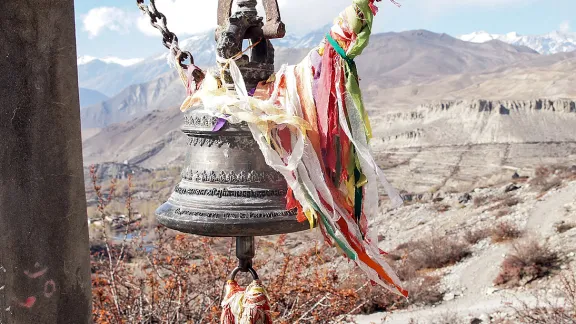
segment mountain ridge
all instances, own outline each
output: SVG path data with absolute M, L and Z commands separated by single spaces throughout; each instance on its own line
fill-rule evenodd
M 542 98 L 531 100 L 488 100 L 484 99 L 468 100 L 447 100 L 418 105 L 400 112 L 390 112 L 382 111 L 377 114 L 372 110 L 371 116 L 374 132 L 373 145 L 376 151 L 410 147 L 434 147 L 440 145 L 481 145 L 485 144 L 555 142 L 576 143 L 573 130 L 576 125 L 576 101 L 572 99 L 550 99 Z M 184 162 L 186 152 L 186 137 L 180 129 L 183 125 L 183 115 L 175 106 L 174 109 L 153 112 L 129 122 L 111 125 L 83 142 L 85 164 L 126 161 L 147 168 L 156 168 Z M 522 123 L 522 127 L 514 127 L 518 122 Z
M 517 47 L 497 41 L 483 44 L 479 44 L 462 41 L 445 34 L 439 34 L 423 30 L 417 30 L 398 33 L 388 33 L 376 34 L 371 37 L 371 44 L 358 59 L 358 69 L 364 86 L 377 86 L 381 88 L 393 87 L 403 83 L 428 81 L 442 76 L 467 72 L 475 72 L 519 61 L 531 59 L 539 55 L 534 51 L 525 47 Z M 174 72 L 167 72 L 150 82 L 130 86 L 105 102 L 83 109 L 82 114 L 82 128 L 100 128 L 118 122 L 123 122 L 151 111 L 180 105 L 184 97 L 184 89 Z M 278 47 L 276 51 L 276 70 L 283 64 L 294 64 L 300 61 L 310 50 L 305 48 L 290 48 Z
M 538 136 L 549 141 L 576 139 L 573 131 L 576 127 L 576 89 L 572 85 L 576 80 L 576 53 L 543 57 L 538 56 L 532 60 L 511 66 L 494 68 L 490 71 L 469 72 L 456 75 L 447 75 L 436 79 L 385 89 L 379 88 L 375 85 L 366 86 L 364 80 L 360 83 L 373 127 L 375 148 L 385 151 L 398 147 L 435 146 L 445 144 L 465 145 L 475 138 L 485 143 L 492 139 L 498 143 L 508 141 L 515 143 L 538 140 Z M 167 109 L 154 111 L 131 121 L 110 125 L 94 135 L 86 136 L 83 143 L 85 163 L 95 163 L 127 160 L 148 168 L 154 168 L 169 163 L 180 163 L 184 157 L 186 142 L 185 136 L 180 130 L 183 124 L 183 116 L 177 105 Z M 521 122 L 526 131 L 515 130 L 513 121 Z M 559 136 L 553 135 L 557 129 Z
M 144 59 L 120 59 L 111 57 L 105 58 L 96 58 L 88 56 L 79 57 L 79 83 L 80 87 L 95 90 L 112 97 L 130 85 L 144 83 L 152 80 L 162 74 L 168 72 L 170 68 L 166 61 L 167 50 Z M 215 52 L 216 44 L 214 40 L 214 31 L 194 35 L 180 41 L 181 49 L 190 51 L 194 56 L 196 65 L 204 68 L 212 65 L 215 61 Z M 295 49 L 312 48 L 321 42 L 325 34 L 329 30 L 331 23 L 303 35 L 287 34 L 284 38 L 271 40 L 275 48 L 290 48 Z M 474 37 L 468 36 L 469 40 L 463 35 L 458 38 L 475 42 Z M 520 46 L 526 45 L 530 48 L 530 43 L 513 44 Z M 505 42 L 507 39 L 499 39 Z M 453 37 L 444 33 L 448 37 Z
M 521 35 L 515 32 L 511 32 L 506 34 L 493 34 L 483 31 L 479 31 L 458 36 L 458 38 L 468 42 L 482 43 L 494 40 L 499 40 L 514 45 L 526 46 L 546 55 L 564 52 L 576 51 L 576 33 L 570 32 L 553 31 L 553 32 L 541 35 Z
M 109 97 L 97 91 L 89 89 L 83 88 L 79 88 L 80 106 L 80 108 L 93 105 L 104 101 L 108 99 L 109 99 Z

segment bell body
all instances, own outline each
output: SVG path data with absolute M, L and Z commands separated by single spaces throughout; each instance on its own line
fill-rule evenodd
M 186 114 L 183 130 L 188 137 L 186 165 L 182 168 L 181 180 L 167 202 L 157 209 L 156 214 L 159 223 L 182 232 L 207 236 L 239 237 L 271 235 L 306 230 L 310 226 L 306 223 L 299 223 L 296 219 L 296 211 L 286 211 L 286 201 L 287 185 L 282 175 L 268 166 L 259 148 L 246 124 L 228 125 L 216 132 L 212 132 L 218 119 L 201 112 L 201 107 Z

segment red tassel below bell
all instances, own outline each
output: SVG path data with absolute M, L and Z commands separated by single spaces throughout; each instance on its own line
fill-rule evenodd
M 225 296 L 222 303 L 222 308 L 223 308 L 220 321 L 221 324 L 238 324 L 238 318 L 240 318 L 242 311 L 242 301 L 244 294 L 245 289 L 238 285 L 236 281 L 232 280 L 228 280 L 225 287 Z
M 254 280 L 246 289 L 244 294 L 243 307 L 244 307 L 242 317 L 239 324 L 273 324 L 270 309 L 270 305 L 268 296 L 266 291 L 259 280 Z

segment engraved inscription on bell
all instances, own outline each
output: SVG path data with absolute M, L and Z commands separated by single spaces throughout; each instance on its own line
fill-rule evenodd
M 293 232 L 304 230 L 309 226 L 307 222 L 299 223 L 296 219 L 296 212 L 285 210 L 286 202 L 287 185 L 282 175 L 272 169 L 266 164 L 263 156 L 246 124 L 228 125 L 216 133 L 212 131 L 219 119 L 204 114 L 198 109 L 186 114 L 183 131 L 188 135 L 187 158 L 181 174 L 182 178 L 167 202 L 157 210 L 158 221 L 168 227 L 189 233 L 211 236 L 259 236 Z

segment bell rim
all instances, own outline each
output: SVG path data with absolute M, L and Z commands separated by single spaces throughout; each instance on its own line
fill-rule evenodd
M 245 211 L 236 211 L 228 212 L 228 214 L 247 214 L 251 213 L 265 215 L 265 214 L 276 215 L 266 218 L 236 218 L 216 217 L 226 214 L 221 211 L 217 211 L 190 209 L 177 216 L 177 209 L 187 209 L 186 207 L 173 204 L 169 200 L 158 208 L 155 213 L 158 223 L 168 228 L 185 233 L 209 237 L 235 237 L 266 236 L 301 232 L 310 229 L 308 221 L 300 222 L 296 219 L 297 210 L 280 210 L 282 209 L 269 210 L 257 209 Z M 204 214 L 213 214 L 215 217 L 201 216 Z

